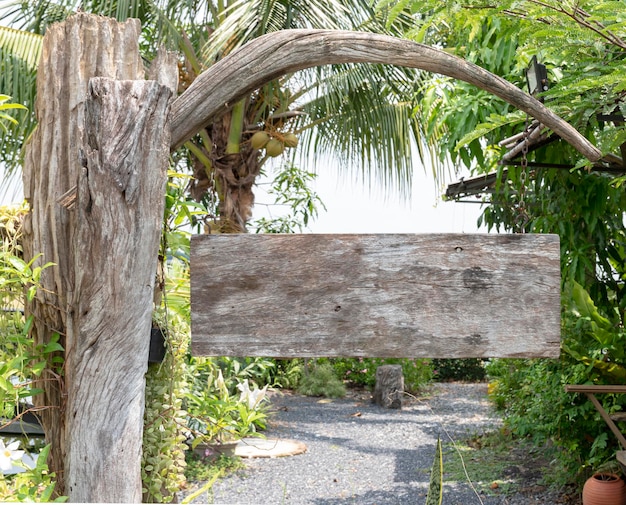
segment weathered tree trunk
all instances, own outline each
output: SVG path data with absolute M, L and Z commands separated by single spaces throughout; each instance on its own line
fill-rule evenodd
M 38 342 L 45 343 L 57 332 L 66 351 L 62 374 L 51 373 L 42 384 L 46 391 L 37 401 L 45 408 L 42 418 L 48 441 L 52 443 L 51 467 L 58 475 L 58 492 L 69 494 L 71 501 L 129 502 L 141 500 L 140 461 L 143 422 L 144 376 L 147 365 L 154 281 L 163 208 L 169 140 L 167 120 L 171 90 L 152 81 L 130 81 L 144 78 L 144 69 L 138 50 L 139 23 L 134 19 L 122 24 L 103 17 L 80 14 L 47 30 L 38 76 L 36 112 L 39 125 L 27 149 L 24 176 L 25 195 L 32 208 L 25 227 L 25 255 L 30 258 L 42 253 L 41 261 L 56 263 L 42 273 L 42 287 L 28 310 L 35 316 L 34 334 Z M 110 78 L 101 80 L 88 81 L 95 76 Z M 160 72 L 170 75 L 176 68 Z
M 75 283 L 70 304 L 67 333 L 73 337 L 73 344 L 66 357 L 67 415 L 70 419 L 66 465 L 66 491 L 74 502 L 141 502 L 141 483 L 140 464 L 142 441 L 145 381 L 144 376 L 147 370 L 154 281 L 156 270 L 169 149 L 169 135 L 166 127 L 170 90 L 153 81 L 117 81 L 95 77 L 90 82 L 91 100 L 87 106 L 84 168 L 79 178 L 76 210 L 78 221 L 75 231 Z
M 137 79 L 143 77 L 143 66 L 138 51 L 139 24 L 135 21 L 119 24 L 107 19 L 81 14 L 61 24 L 54 25 L 47 30 L 38 71 L 36 113 L 39 125 L 27 147 L 24 171 L 24 193 L 32 211 L 26 218 L 24 239 L 25 255 L 29 259 L 41 253 L 43 262 L 54 262 L 55 266 L 44 270 L 41 277 L 42 288 L 28 309 L 35 317 L 34 332 L 38 343 L 46 343 L 56 331 L 61 335 L 61 342 L 68 352 L 73 348 L 72 336 L 67 334 L 67 320 L 74 283 L 74 251 L 72 238 L 77 215 L 58 203 L 59 198 L 77 184 L 81 167 L 78 152 L 84 133 L 84 111 L 89 77 L 97 75 L 127 79 Z M 49 407 L 41 413 L 48 440 L 52 442 L 50 465 L 57 474 L 59 489 L 63 490 L 65 447 L 65 397 L 64 383 L 69 379 L 50 374 L 42 384 L 46 392 L 37 399 L 40 406 Z
M 402 397 L 404 390 L 404 379 L 401 365 L 382 365 L 377 368 L 376 373 L 376 380 L 373 401 L 383 408 L 401 409 L 402 405 Z

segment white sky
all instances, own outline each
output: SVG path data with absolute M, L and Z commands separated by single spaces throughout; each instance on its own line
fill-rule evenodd
M 442 200 L 441 196 L 445 191 L 445 184 L 437 188 L 432 175 L 420 167 L 416 167 L 413 179 L 413 191 L 410 199 L 401 204 L 399 197 L 391 196 L 386 199 L 380 190 L 373 188 L 372 195 L 364 184 L 339 175 L 337 169 L 331 166 L 318 169 L 318 176 L 313 185 L 313 190 L 316 191 L 326 206 L 326 211 L 321 210 L 317 219 L 304 232 L 316 233 L 484 233 L 487 229 L 477 227 L 477 220 L 482 212 L 481 204 L 447 202 Z M 273 196 L 265 194 L 269 180 L 264 180 L 256 191 L 256 204 L 254 210 L 254 218 L 276 216 L 285 211 L 278 207 L 263 205 L 273 203 Z M 1 199 L 2 204 L 21 202 L 22 196 L 21 188 L 12 187 Z M 21 183 L 21 176 L 15 179 Z
M 436 188 L 433 176 L 420 167 L 414 169 L 412 198 L 402 204 L 399 197 L 384 197 L 381 192 L 374 189 L 372 195 L 364 184 L 339 175 L 337 170 L 331 166 L 324 169 L 318 168 L 318 176 L 313 187 L 326 206 L 326 211 L 321 210 L 317 219 L 309 225 L 307 232 L 316 233 L 486 233 L 486 228 L 477 229 L 477 219 L 482 213 L 482 206 L 478 204 L 443 201 L 440 196 L 445 192 L 445 185 Z M 264 193 L 263 189 L 268 185 L 262 184 L 256 192 L 255 218 L 280 215 L 280 208 L 263 205 L 273 202 L 273 197 Z

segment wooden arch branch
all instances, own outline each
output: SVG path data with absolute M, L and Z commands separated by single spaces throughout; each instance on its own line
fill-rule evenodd
M 199 76 L 188 89 L 173 102 L 171 116 L 172 126 L 171 148 L 176 149 L 219 115 L 227 111 L 231 104 L 273 79 L 285 74 L 320 65 L 350 63 L 376 63 L 410 67 L 441 74 L 467 82 L 493 94 L 533 117 L 552 130 L 589 160 L 595 162 L 602 158 L 602 153 L 573 127 L 531 96 L 500 77 L 474 64 L 435 48 L 410 41 L 373 33 L 330 30 L 284 30 L 259 37 L 222 59 Z

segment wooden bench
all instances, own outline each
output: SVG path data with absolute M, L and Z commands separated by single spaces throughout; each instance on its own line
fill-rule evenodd
M 626 394 L 626 385 L 565 385 L 565 391 L 571 393 L 584 393 L 598 411 L 606 423 L 618 440 L 623 450 L 617 451 L 616 458 L 626 473 L 626 438 L 615 423 L 617 422 L 626 421 L 626 413 L 621 412 L 609 415 L 594 395 L 596 394 Z

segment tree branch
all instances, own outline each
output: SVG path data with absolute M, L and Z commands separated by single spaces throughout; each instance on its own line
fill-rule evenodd
M 435 48 L 410 41 L 372 33 L 332 30 L 284 30 L 259 37 L 219 61 L 201 74 L 185 92 L 172 103 L 171 120 L 172 136 L 171 149 L 175 150 L 218 116 L 226 112 L 236 101 L 269 81 L 283 75 L 307 68 L 328 64 L 359 63 L 389 64 L 415 68 L 441 74 L 467 82 L 491 93 L 530 115 L 551 129 L 590 161 L 599 161 L 603 154 L 573 127 L 528 94 L 500 77 L 474 64 Z

